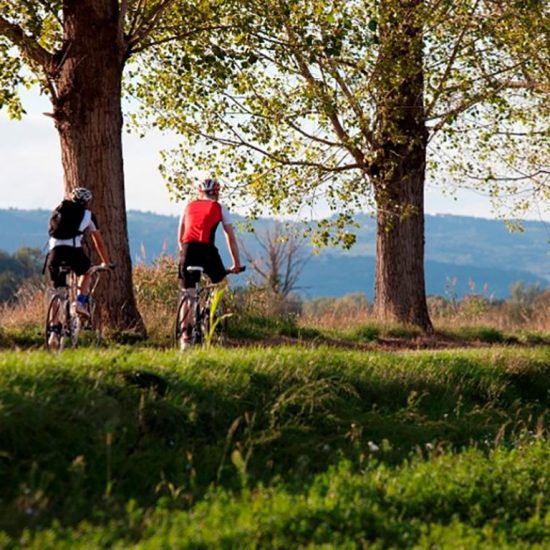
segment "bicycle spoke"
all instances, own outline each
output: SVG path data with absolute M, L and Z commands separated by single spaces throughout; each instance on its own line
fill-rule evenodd
M 60 347 L 60 341 L 62 329 L 61 316 L 62 318 L 62 307 L 63 303 L 61 299 L 58 295 L 54 295 L 51 299 L 48 308 L 46 317 L 45 340 L 46 348 L 51 351 L 57 351 Z
M 64 350 L 68 342 L 71 338 L 71 313 L 70 309 L 71 305 L 69 300 L 65 300 L 64 305 L 64 309 L 63 324 L 61 333 L 60 344 L 60 351 Z

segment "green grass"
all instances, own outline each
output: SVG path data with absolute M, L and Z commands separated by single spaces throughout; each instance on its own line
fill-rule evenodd
M 39 348 L 44 346 L 44 336 L 43 329 L 36 326 L 28 326 L 23 328 L 6 330 L 0 326 L 0 350 L 4 349 L 25 348 L 23 349 Z
M 294 338 L 306 340 L 313 340 L 322 337 L 322 332 L 317 329 L 309 327 L 299 327 L 296 323 L 295 318 L 291 316 L 283 317 L 269 317 L 257 315 L 244 315 L 232 317 L 227 324 L 227 336 L 230 338 L 243 339 L 255 341 L 284 337 Z
M 474 326 L 470 327 L 466 326 L 451 330 L 444 331 L 444 334 L 451 337 L 458 338 L 465 341 L 477 341 L 490 344 L 503 343 L 508 339 L 503 332 L 492 327 L 480 326 Z
M 83 521 L 75 531 L 56 527 L 33 537 L 29 534 L 24 536 L 32 548 L 91 548 L 99 546 L 161 548 L 287 548 L 305 547 L 444 548 L 545 548 L 550 532 L 549 484 L 547 474 L 550 464 L 550 445 L 538 442 L 512 450 L 497 449 L 486 455 L 478 450 L 469 450 L 459 455 L 434 453 L 428 458 L 416 457 L 396 468 L 390 468 L 372 458 L 358 468 L 344 460 L 316 477 L 299 492 L 290 490 L 278 481 L 269 487 L 260 486 L 253 490 L 246 488 L 236 494 L 220 488 L 211 490 L 202 501 L 185 510 L 175 509 L 169 497 L 159 501 L 155 509 L 147 513 L 130 502 L 122 518 L 107 520 L 102 526 Z
M 466 547 L 515 547 L 541 542 L 549 534 L 548 421 L 545 415 L 550 404 L 550 348 L 496 348 L 455 352 L 372 353 L 283 347 L 200 351 L 184 354 L 121 347 L 113 350 L 82 350 L 55 355 L 35 351 L 0 352 L 0 528 L 4 533 L 0 546 L 71 547 L 79 536 L 81 547 L 128 546 L 139 541 L 151 548 L 172 547 L 240 547 L 327 544 L 352 547 L 361 540 L 382 546 L 448 545 L 456 534 Z

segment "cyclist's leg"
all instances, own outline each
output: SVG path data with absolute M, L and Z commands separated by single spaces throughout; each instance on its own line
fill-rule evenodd
M 88 305 L 88 297 L 90 281 L 90 276 L 89 271 L 91 264 L 90 260 L 81 247 L 78 247 L 73 249 L 71 257 L 71 268 L 78 277 L 78 288 L 79 290 L 77 298 L 76 309 L 79 314 L 89 316 Z
M 185 297 L 181 302 L 177 322 L 181 324 L 178 329 L 181 334 L 181 339 L 182 349 L 187 344 L 191 343 L 193 326 L 195 322 L 195 313 L 193 305 L 195 301 L 196 286 L 199 281 L 200 276 L 197 272 L 190 273 L 186 268 L 191 265 L 201 265 L 203 260 L 200 254 L 200 247 L 194 246 L 196 243 L 184 244 L 180 254 L 180 258 L 178 270 L 178 274 L 179 284 L 185 293 Z
M 62 267 L 66 269 L 70 269 L 69 247 L 62 246 L 53 248 L 49 253 L 47 267 L 54 295 L 59 292 L 59 289 L 67 288 L 67 271 L 62 271 Z M 57 302 L 57 306 L 53 307 L 48 317 L 48 321 L 51 326 L 61 326 L 62 317 L 59 305 L 60 302 Z
M 191 294 L 194 290 L 190 289 L 190 290 L 182 292 L 176 315 L 175 336 L 176 344 L 180 349 L 184 350 L 193 343 L 192 336 L 194 313 L 193 303 Z

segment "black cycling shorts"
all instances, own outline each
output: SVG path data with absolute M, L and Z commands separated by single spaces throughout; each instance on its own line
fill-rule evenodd
M 62 246 L 58 246 L 49 251 L 47 263 L 50 278 L 55 288 L 65 287 L 67 284 L 65 273 L 60 272 L 60 266 L 67 266 L 78 276 L 85 274 L 89 269 L 91 264 L 90 260 L 84 252 L 82 247 Z
M 198 281 L 198 275 L 196 273 L 190 273 L 185 269 L 189 266 L 199 266 L 203 268 L 205 272 L 213 283 L 217 283 L 223 280 L 227 274 L 217 248 L 213 245 L 203 243 L 193 242 L 183 244 L 180 256 L 178 276 L 183 282 L 183 288 L 193 288 Z

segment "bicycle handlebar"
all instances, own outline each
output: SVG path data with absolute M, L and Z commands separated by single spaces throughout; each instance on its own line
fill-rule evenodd
M 89 270 L 89 274 L 91 275 L 97 272 L 102 271 L 109 271 L 113 270 L 116 266 L 115 264 L 111 263 L 107 265 L 105 265 L 101 264 L 92 266 Z
M 236 273 L 241 273 L 245 271 L 246 270 L 246 266 L 240 266 L 239 270 Z M 226 270 L 226 274 L 234 274 L 235 272 L 232 271 L 228 269 Z

